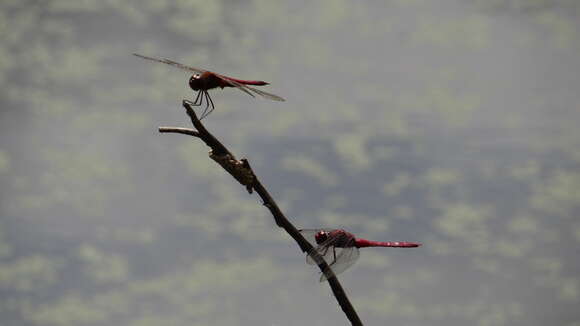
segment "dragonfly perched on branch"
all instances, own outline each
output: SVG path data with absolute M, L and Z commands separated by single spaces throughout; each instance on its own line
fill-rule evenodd
M 353 265 L 359 259 L 359 248 L 370 247 L 385 247 L 408 248 L 418 247 L 422 245 L 421 243 L 412 242 L 392 241 L 387 242 L 373 241 L 361 238 L 357 238 L 353 234 L 342 229 L 304 229 L 299 230 L 306 239 L 312 243 L 317 245 L 313 250 L 317 252 L 327 263 L 335 275 L 341 273 Z M 317 264 L 321 261 L 316 261 L 311 253 L 308 253 L 306 260 L 308 264 Z M 327 272 L 323 272 L 320 278 L 320 283 L 328 278 Z
M 257 94 L 265 98 L 276 101 L 285 101 L 282 97 L 260 90 L 250 86 L 262 86 L 270 84 L 264 81 L 252 80 L 243 80 L 230 77 L 206 70 L 185 65 L 169 59 L 149 57 L 141 54 L 133 53 L 133 55 L 148 60 L 162 63 L 176 67 L 180 69 L 194 73 L 189 80 L 189 86 L 198 93 L 193 104 L 197 106 L 202 106 L 205 98 L 206 105 L 200 119 L 202 119 L 211 113 L 215 108 L 214 104 L 207 90 L 217 88 L 233 87 L 237 88 L 253 97 Z

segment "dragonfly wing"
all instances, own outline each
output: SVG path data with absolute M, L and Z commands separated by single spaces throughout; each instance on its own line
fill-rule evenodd
M 214 72 L 215 75 L 230 85 L 244 92 L 253 97 L 255 97 L 255 95 L 254 94 L 250 92 L 249 88 L 245 85 L 238 82 L 226 76 L 215 73 Z
M 226 82 L 240 90 L 244 92 L 253 97 L 255 97 L 255 95 L 251 92 L 250 91 L 249 87 L 245 85 L 230 79 L 221 75 L 217 75 L 221 78 Z
M 328 239 L 314 248 L 313 251 L 317 251 L 320 256 L 328 263 L 332 262 L 338 253 L 343 249 L 334 247 L 335 242 L 341 238 L 338 236 L 330 236 Z M 324 231 L 330 233 L 334 229 L 305 229 L 300 231 L 306 239 L 314 245 L 316 244 L 315 236 L 317 232 Z M 312 256 L 310 252 L 306 257 L 306 262 L 312 265 L 319 264 Z
M 342 249 L 341 251 L 336 253 L 336 259 L 334 263 L 329 263 L 333 260 L 325 260 L 331 265 L 329 265 L 335 276 L 343 272 L 353 265 L 358 259 L 360 254 L 358 248 L 354 247 L 348 247 L 346 248 L 336 248 L 338 249 Z M 320 282 L 325 281 L 329 277 L 328 273 L 322 273 L 320 278 Z
M 326 242 L 312 250 L 318 252 L 319 255 L 329 264 L 334 261 L 334 258 L 338 256 L 343 249 L 344 248 L 340 248 L 334 247 L 332 243 L 325 244 Z M 319 264 L 310 252 L 306 257 L 307 264 L 314 265 L 318 265 Z
M 334 229 L 327 229 L 319 228 L 317 229 L 300 229 L 299 231 L 305 239 L 309 242 L 316 248 L 312 249 L 318 251 L 320 255 L 324 257 L 326 250 L 327 244 L 330 244 L 334 238 L 331 237 L 321 244 L 317 245 L 316 241 L 315 236 L 318 232 L 323 231 L 330 233 Z M 313 265 L 317 264 L 309 253 L 306 257 L 306 263 Z
M 184 70 L 200 74 L 202 74 L 207 71 L 205 70 L 204 70 L 182 64 L 169 59 L 161 58 L 155 58 L 142 55 L 135 53 L 133 53 L 133 55 L 148 60 L 156 62 L 164 63 L 181 69 Z
M 285 99 L 279 96 L 260 90 L 253 87 L 247 86 L 246 87 L 246 88 L 265 98 L 276 101 L 281 101 L 281 102 L 285 101 Z
M 231 85 L 236 87 L 242 91 L 252 96 L 252 97 L 256 97 L 251 92 L 255 93 L 265 98 L 266 98 L 277 101 L 284 101 L 286 100 L 276 95 L 266 92 L 263 91 L 240 83 L 226 76 L 217 74 L 216 75 Z
M 318 232 L 323 231 L 330 233 L 334 233 L 336 235 L 330 237 L 325 241 L 312 250 L 317 252 L 326 262 L 335 275 L 340 274 L 354 264 L 359 259 L 359 249 L 354 246 L 354 238 L 348 239 L 349 243 L 345 245 L 344 233 L 334 232 L 334 229 L 303 229 L 298 231 L 309 241 L 314 244 L 315 243 L 315 236 Z M 313 265 L 318 263 L 309 252 L 306 258 L 306 263 Z M 329 271 L 324 271 L 320 278 L 321 283 L 329 277 Z M 341 247 L 335 247 L 338 241 L 341 245 Z

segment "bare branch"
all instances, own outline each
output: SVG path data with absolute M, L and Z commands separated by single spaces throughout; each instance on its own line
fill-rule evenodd
M 200 136 L 198 132 L 194 130 L 189 128 L 173 127 L 159 127 L 158 129 L 160 133 L 178 133 L 192 136 L 197 137 L 199 138 Z
M 262 199 L 264 204 L 271 212 L 277 225 L 285 230 L 297 243 L 303 252 L 309 253 L 313 257 L 315 261 L 320 262 L 318 266 L 323 273 L 328 276 L 328 281 L 335 297 L 352 325 L 362 325 L 362 323 L 338 280 L 332 270 L 314 248 L 290 222 L 284 215 L 276 203 L 254 173 L 249 163 L 246 159 L 237 160 L 233 154 L 218 140 L 208 131 L 198 118 L 189 101 L 184 100 L 183 105 L 194 126 L 197 131 L 191 129 L 170 127 L 160 127 L 158 131 L 163 132 L 179 133 L 193 136 L 202 140 L 205 144 L 211 148 L 210 157 L 219 164 L 239 182 L 246 187 L 250 194 L 254 189 Z

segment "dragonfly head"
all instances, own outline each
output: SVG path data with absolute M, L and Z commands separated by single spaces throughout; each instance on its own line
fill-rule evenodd
M 321 230 L 315 234 L 315 240 L 317 244 L 321 244 L 322 243 L 328 239 L 328 232 Z
M 191 76 L 189 80 L 189 86 L 195 91 L 197 91 L 201 89 L 203 87 L 201 87 L 202 82 L 200 79 L 200 74 L 195 74 Z

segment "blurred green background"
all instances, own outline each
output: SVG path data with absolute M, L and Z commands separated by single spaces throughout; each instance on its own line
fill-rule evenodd
M 342 227 L 368 239 L 423 241 L 420 249 L 364 249 L 356 266 L 339 276 L 364 322 L 369 325 L 560 325 L 580 326 L 580 131 L 580 2 L 573 0 L 489 0 L 291 1 L 1 0 L 0 9 L 0 319 L 2 326 L 148 325 L 343 325 L 347 322 L 326 284 L 318 284 L 317 269 L 304 264 L 304 255 L 285 233 L 277 228 L 255 194 L 251 196 L 207 156 L 208 149 L 198 140 L 180 135 L 158 135 L 159 125 L 190 126 L 180 104 L 183 98 L 192 99 L 187 73 L 130 56 L 132 52 L 168 58 L 241 78 L 270 81 L 265 89 L 288 99 L 282 103 L 252 98 L 234 89 L 212 91 L 217 108 L 205 124 L 240 157 L 246 157 L 291 220 L 299 227 Z

